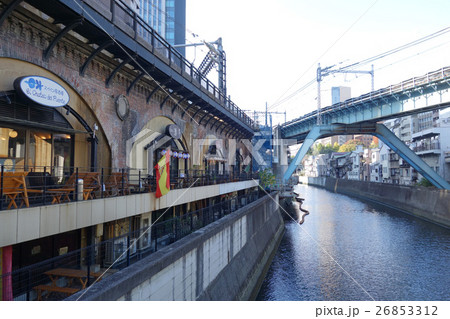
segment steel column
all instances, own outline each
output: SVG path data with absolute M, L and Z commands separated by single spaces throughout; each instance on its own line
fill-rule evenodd
M 344 124 L 318 125 L 314 126 L 308 134 L 299 150 L 283 176 L 283 183 L 286 184 L 288 180 L 302 160 L 305 155 L 316 139 L 336 135 L 361 134 L 368 134 L 376 136 L 380 139 L 423 176 L 431 182 L 435 187 L 443 189 L 450 189 L 450 184 L 447 182 L 406 145 L 392 132 L 382 124 L 370 123 L 363 124 L 352 124 L 348 125 Z

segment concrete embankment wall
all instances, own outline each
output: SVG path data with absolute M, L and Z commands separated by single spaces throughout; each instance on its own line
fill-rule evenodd
M 272 257 L 276 250 L 284 232 L 284 224 L 278 209 L 278 194 L 273 192 L 272 197 L 266 196 L 201 229 L 166 247 L 138 262 L 101 280 L 88 289 L 71 296 L 68 300 L 242 300 L 254 299 L 259 288 Z
M 450 191 L 411 186 L 404 186 L 380 183 L 367 182 L 350 180 L 320 177 L 315 178 L 311 177 L 299 177 L 299 182 L 305 184 L 309 184 L 323 187 L 330 191 L 344 194 L 375 202 L 416 216 L 446 227 L 450 227 Z

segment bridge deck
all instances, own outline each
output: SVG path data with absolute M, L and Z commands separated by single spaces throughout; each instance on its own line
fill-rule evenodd
M 439 70 L 428 73 L 424 76 L 416 77 L 388 87 L 353 98 L 347 100 L 321 109 L 322 124 L 328 124 L 343 123 L 348 124 L 368 122 L 376 122 L 382 120 L 419 113 L 436 109 L 442 109 L 450 106 L 450 93 L 447 91 L 450 87 L 450 67 L 446 67 Z M 289 122 L 281 126 L 282 138 L 295 138 L 299 141 L 302 141 L 317 122 L 317 110 L 316 110 Z

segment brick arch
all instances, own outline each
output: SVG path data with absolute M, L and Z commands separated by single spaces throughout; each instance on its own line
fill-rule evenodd
M 86 125 L 93 129 L 95 123 L 98 127 L 96 134 L 98 141 L 98 153 L 97 166 L 102 167 L 107 167 L 111 166 L 111 149 L 100 120 L 84 98 L 73 85 L 54 73 L 40 66 L 33 63 L 13 58 L 4 57 L 0 57 L 0 91 L 10 91 L 14 90 L 13 83 L 15 79 L 21 76 L 34 75 L 42 76 L 53 80 L 65 88 L 68 92 L 70 97 L 69 106 L 72 111 L 68 113 L 66 108 L 61 107 L 56 109 L 70 124 L 74 130 L 87 132 Z M 89 166 L 89 154 L 82 153 L 89 153 L 89 149 L 83 150 L 81 149 L 77 151 L 77 147 L 81 148 L 82 143 L 86 143 L 86 139 L 90 134 L 82 135 L 77 134 L 75 142 L 76 144 L 75 166 Z M 83 120 L 82 122 L 73 114 L 78 114 Z

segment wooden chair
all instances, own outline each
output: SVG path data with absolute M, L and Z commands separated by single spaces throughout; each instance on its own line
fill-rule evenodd
M 82 173 L 84 174 L 82 178 L 83 180 L 83 199 L 86 200 L 89 198 L 93 199 L 94 197 L 95 199 L 95 192 L 100 189 L 100 185 L 101 185 L 99 178 L 100 178 L 100 173 L 98 172 L 88 172 L 86 173 Z
M 21 207 L 24 202 L 27 208 L 29 207 L 28 194 L 26 184 L 25 177 L 29 172 L 3 172 L 3 188 L 2 193 L 6 196 L 9 201 L 8 209 L 10 209 L 13 205 L 17 210 L 18 206 L 16 200 L 17 196 L 21 195 L 22 198 Z
M 131 185 L 128 178 L 128 173 L 116 172 L 114 172 L 110 174 L 106 180 L 105 185 L 105 195 L 108 196 L 113 196 L 128 195 L 131 193 L 130 189 Z M 122 181 L 122 176 L 123 178 L 123 184 Z
M 77 173 L 73 173 L 67 180 L 65 184 L 61 188 L 48 189 L 47 192 L 53 196 L 52 204 L 57 203 L 66 202 L 64 201 L 70 202 L 70 194 L 75 193 L 77 184 L 77 179 L 83 179 L 83 199 L 86 200 L 89 198 L 93 198 L 95 194 L 93 192 L 100 187 L 99 177 L 100 173 L 96 172 L 79 172 L 77 177 Z

